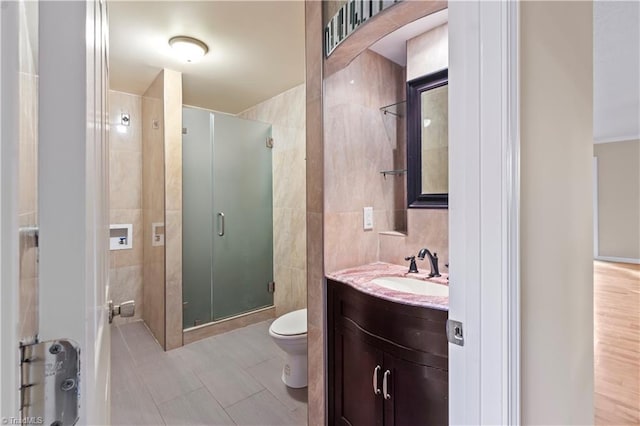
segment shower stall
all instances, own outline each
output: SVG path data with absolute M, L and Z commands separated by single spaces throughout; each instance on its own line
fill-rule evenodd
M 273 306 L 273 225 L 271 125 L 197 108 L 183 107 L 183 241 L 182 245 L 183 263 L 183 325 L 185 329 L 218 321 Z

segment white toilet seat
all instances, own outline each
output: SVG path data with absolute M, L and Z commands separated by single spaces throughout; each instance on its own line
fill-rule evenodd
M 277 335 L 276 337 L 293 337 L 307 334 L 307 308 L 290 312 L 276 319 L 271 325 L 269 329 L 270 333 Z

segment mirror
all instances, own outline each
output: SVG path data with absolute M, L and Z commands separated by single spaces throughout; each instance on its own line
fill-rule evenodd
M 413 80 L 407 83 L 407 178 L 408 206 L 412 208 L 448 208 L 448 70 L 446 69 Z

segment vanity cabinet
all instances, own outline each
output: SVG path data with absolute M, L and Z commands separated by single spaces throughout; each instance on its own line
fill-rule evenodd
M 329 412 L 330 424 L 358 426 L 403 426 L 448 425 L 448 346 L 445 329 L 448 313 L 442 310 L 399 304 L 363 293 L 344 284 L 328 280 L 328 354 Z

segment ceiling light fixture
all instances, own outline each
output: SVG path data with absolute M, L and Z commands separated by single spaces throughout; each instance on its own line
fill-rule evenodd
M 169 39 L 169 44 L 175 53 L 183 60 L 187 62 L 193 62 L 199 59 L 208 52 L 208 46 L 203 42 L 197 39 L 186 36 L 176 36 Z

